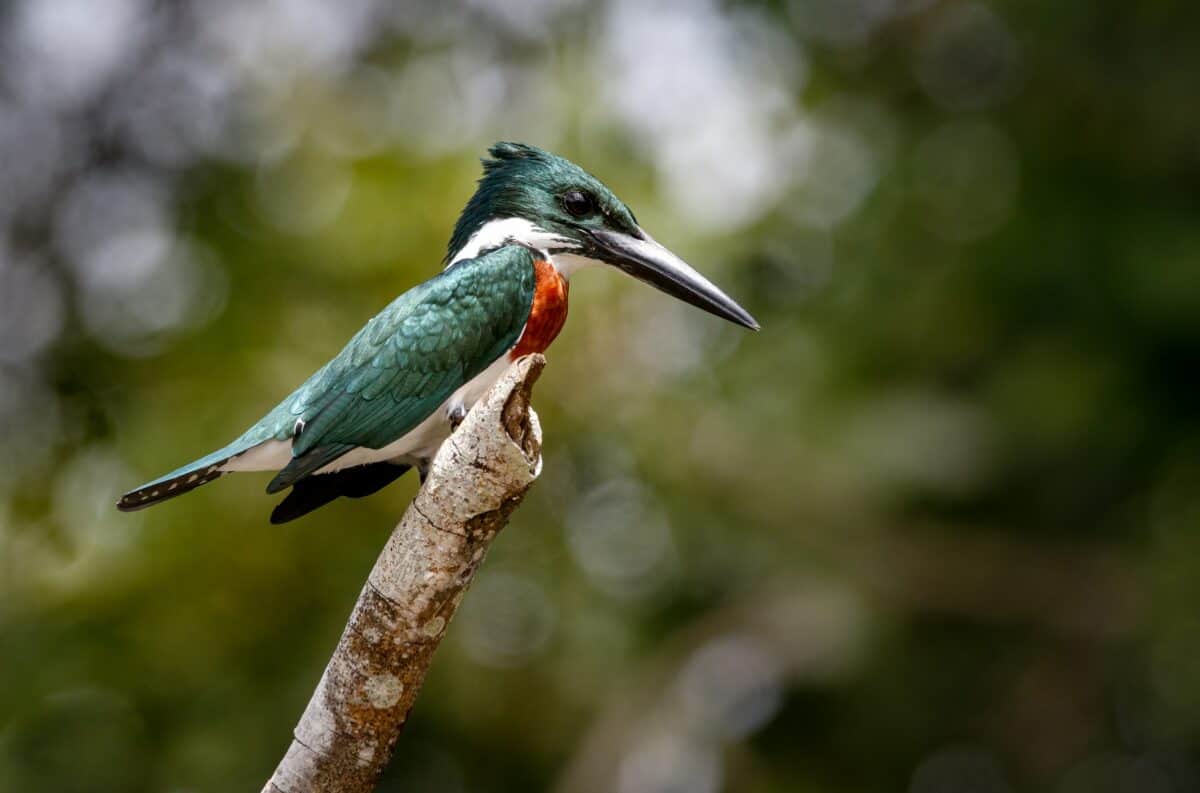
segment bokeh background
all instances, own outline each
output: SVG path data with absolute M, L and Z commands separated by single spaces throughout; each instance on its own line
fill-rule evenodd
M 282 753 L 377 551 L 416 487 L 410 480 L 364 502 L 340 502 L 296 524 L 269 526 L 264 474 L 234 477 L 153 510 L 124 516 L 112 507 L 120 492 L 228 441 L 321 364 L 393 296 L 434 273 L 486 146 L 499 138 L 533 142 L 579 161 L 626 198 L 647 228 L 742 300 L 765 328 L 749 335 L 612 273 L 589 271 L 574 280 L 572 316 L 535 394 L 547 436 L 544 475 L 495 548 L 451 629 L 381 789 L 411 793 L 817 793 L 1172 793 L 1200 789 L 1200 101 L 1200 6 L 1191 2 L 911 0 L 474 0 L 458 3 L 369 0 L 12 0 L 0 6 L 0 791 L 257 791 Z

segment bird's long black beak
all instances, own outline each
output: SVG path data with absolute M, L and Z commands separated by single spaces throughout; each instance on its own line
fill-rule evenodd
M 591 235 L 596 247 L 595 257 L 619 268 L 628 274 L 674 297 L 740 326 L 757 331 L 760 327 L 756 320 L 730 297 L 672 252 L 638 229 L 639 236 L 606 230 L 591 231 Z

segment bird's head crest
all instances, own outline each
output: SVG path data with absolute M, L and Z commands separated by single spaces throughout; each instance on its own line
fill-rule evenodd
M 498 142 L 489 149 L 490 159 L 482 159 L 483 173 L 475 192 L 460 216 L 448 246 L 447 261 L 453 260 L 475 233 L 491 221 L 512 218 L 524 220 L 543 230 L 570 240 L 579 239 L 591 229 L 609 228 L 630 233 L 637 227 L 636 219 L 627 206 L 600 180 L 566 159 L 529 144 L 512 142 Z

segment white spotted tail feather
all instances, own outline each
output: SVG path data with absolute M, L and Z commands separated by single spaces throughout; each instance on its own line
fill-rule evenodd
M 128 512 L 138 510 L 188 492 L 215 480 L 227 472 L 222 469 L 222 465 L 245 451 L 245 447 L 253 444 L 243 444 L 239 445 L 235 443 L 124 494 L 117 503 L 117 509 Z
M 221 470 L 219 463 L 199 471 L 179 476 L 155 485 L 141 488 L 130 492 L 121 497 L 117 504 L 119 510 L 128 512 L 138 510 L 190 491 L 222 476 L 225 472 Z

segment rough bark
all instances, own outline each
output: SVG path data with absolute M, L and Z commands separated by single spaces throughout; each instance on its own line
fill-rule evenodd
M 546 363 L 539 354 L 517 360 L 468 415 L 433 460 L 427 479 L 390 537 L 367 580 L 341 638 L 294 733 L 294 740 L 263 791 L 267 793 L 353 793 L 372 790 L 386 765 L 421 686 L 432 656 L 489 546 L 540 472 L 541 433 L 536 414 L 529 406 L 530 389 Z

